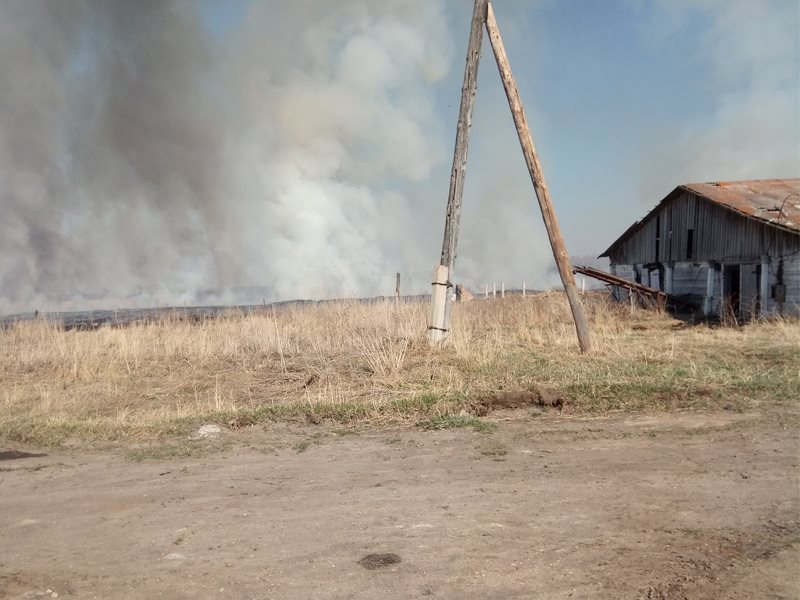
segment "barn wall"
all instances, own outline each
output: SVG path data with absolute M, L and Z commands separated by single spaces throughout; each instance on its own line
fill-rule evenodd
M 689 310 L 702 310 L 707 288 L 707 279 L 708 265 L 704 263 L 676 263 L 673 268 L 672 293 L 682 308 Z M 662 289 L 666 286 L 662 284 L 666 274 L 660 276 L 659 269 L 639 264 L 640 265 L 614 265 L 611 273 L 626 280 L 640 283 L 656 289 Z M 614 295 L 618 300 L 627 300 L 627 293 L 623 290 L 617 290 Z M 719 275 L 715 270 L 715 287 L 720 288 Z M 721 295 L 717 288 L 714 293 L 718 299 Z
M 778 259 L 772 259 L 768 264 L 768 295 L 764 309 L 760 312 L 762 300 L 760 296 L 760 272 L 763 267 L 761 262 L 754 262 L 721 264 L 714 262 L 703 263 L 693 262 L 676 263 L 673 268 L 673 295 L 679 308 L 688 311 L 703 312 L 705 308 L 709 309 L 709 315 L 719 315 L 721 311 L 725 279 L 729 277 L 731 268 L 739 267 L 739 315 L 746 319 L 762 316 L 800 316 L 800 254 Z M 617 265 L 612 265 L 612 273 L 631 282 L 637 281 L 636 272 L 640 273 L 638 282 L 658 288 L 657 269 L 649 270 L 642 265 Z M 785 288 L 784 302 L 779 302 L 776 296 L 776 286 L 783 284 Z M 709 269 L 712 276 L 711 295 L 706 307 L 706 299 Z M 625 290 L 616 290 L 615 297 L 619 300 L 628 300 Z
M 743 318 L 748 319 L 752 318 L 758 315 L 760 304 L 760 264 L 752 263 L 745 263 L 740 265 L 740 313 Z
M 779 273 L 786 290 L 785 302 L 779 304 L 776 300 L 773 293 L 770 294 L 769 309 L 775 314 L 780 314 L 786 316 L 800 316 L 800 254 L 784 258 L 781 265 L 780 261 L 770 265 L 770 274 L 771 292 L 773 286 L 777 283 Z
M 800 234 L 782 230 L 736 213 L 688 191 L 683 191 L 667 199 L 637 230 L 630 234 L 610 252 L 612 272 L 623 278 L 666 291 L 669 269 L 672 268 L 672 294 L 680 307 L 690 310 L 710 309 L 710 314 L 720 314 L 722 299 L 732 280 L 731 270 L 739 268 L 739 286 L 734 293 L 738 295 L 739 315 L 746 318 L 773 314 L 800 315 Z M 761 298 L 761 269 L 768 273 L 767 298 Z M 785 286 L 785 302 L 779 302 L 775 295 L 776 286 Z M 712 270 L 712 296 L 706 301 L 709 269 Z M 731 278 L 726 286 L 726 276 Z
M 673 274 L 672 295 L 678 298 L 684 303 L 697 307 L 701 307 L 706 294 L 708 265 L 700 263 L 676 263 L 673 269 Z
M 764 254 L 776 257 L 800 253 L 800 235 L 775 228 L 767 224 L 745 217 L 684 190 L 653 213 L 641 227 L 618 245 L 611 254 L 611 262 L 617 264 L 639 264 L 693 261 L 697 262 L 712 261 L 738 263 L 750 261 L 758 262 Z M 689 244 L 690 229 L 692 240 Z
M 631 265 L 611 265 L 610 270 L 611 274 L 630 281 L 636 281 L 634 269 Z M 614 298 L 619 301 L 628 301 L 628 294 L 627 290 L 612 286 L 610 288 Z

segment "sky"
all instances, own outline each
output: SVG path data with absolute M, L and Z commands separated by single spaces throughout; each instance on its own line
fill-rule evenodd
M 273 2 L 259 0 L 5 0 L 0 11 L 0 312 L 243 302 L 392 294 L 396 272 L 402 272 L 404 292 L 425 293 L 439 256 L 472 2 L 468 0 L 364 0 Z M 679 183 L 800 176 L 800 9 L 796 0 L 496 0 L 493 4 L 570 255 L 595 257 Z M 552 255 L 488 40 L 484 38 L 468 163 L 455 278 L 477 291 L 491 281 L 532 289 L 558 286 Z

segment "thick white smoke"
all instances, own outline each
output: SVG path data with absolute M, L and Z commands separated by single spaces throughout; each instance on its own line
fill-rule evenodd
M 161 1 L 11 0 L 0 5 L 0 189 L 3 217 L 0 221 L 0 310 L 86 305 L 95 296 L 106 305 L 163 302 L 236 301 L 240 286 L 263 286 L 266 298 L 316 297 L 374 293 L 401 261 L 432 263 L 436 255 L 419 252 L 415 205 L 424 204 L 420 187 L 434 168 L 447 163 L 447 136 L 435 117 L 432 84 L 446 74 L 454 49 L 440 1 L 417 3 L 412 0 L 272 3 L 252 2 L 237 29 L 218 36 L 207 26 L 199 3 Z M 202 296 L 208 290 L 225 290 L 228 296 Z
M 471 2 L 396 0 L 284 1 L 236 0 L 245 13 L 220 25 L 211 13 L 226 4 L 202 0 L 3 0 L 0 4 L 0 311 L 243 301 L 391 293 L 395 271 L 415 271 L 418 292 L 428 289 L 429 273 L 438 256 Z M 697 70 L 708 73 L 707 87 L 674 92 L 696 95 L 703 106 L 661 127 L 654 117 L 626 171 L 590 152 L 566 157 L 553 146 L 554 132 L 569 130 L 554 112 L 538 112 L 547 87 L 527 87 L 544 61 L 551 66 L 560 56 L 547 53 L 548 31 L 560 38 L 572 35 L 571 3 L 496 0 L 497 13 L 552 190 L 564 186 L 564 173 L 587 182 L 577 198 L 554 197 L 568 243 L 585 227 L 585 203 L 606 207 L 591 230 L 605 244 L 624 228 L 614 207 L 654 203 L 678 183 L 695 180 L 798 176 L 800 150 L 798 6 L 795 0 L 618 0 L 653 19 L 640 40 L 628 40 L 633 53 L 637 44 L 686 44 Z M 550 250 L 488 44 L 484 45 L 455 276 L 477 290 L 488 280 L 543 288 L 555 283 Z M 583 173 L 602 173 L 609 164 L 607 180 L 591 181 Z M 583 81 L 560 82 L 579 91 Z M 584 140 L 572 139 L 568 147 L 581 148 Z

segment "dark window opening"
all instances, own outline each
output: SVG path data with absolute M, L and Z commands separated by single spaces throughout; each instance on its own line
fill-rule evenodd
M 687 236 L 686 259 L 689 260 L 693 258 L 693 245 L 694 229 L 688 229 Z

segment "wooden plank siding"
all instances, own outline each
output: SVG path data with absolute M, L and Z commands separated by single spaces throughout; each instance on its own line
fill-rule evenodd
M 738 290 L 740 314 L 746 317 L 755 315 L 757 308 L 762 313 L 800 315 L 800 233 L 777 228 L 765 222 L 745 216 L 684 190 L 647 217 L 644 222 L 616 243 L 608 253 L 612 273 L 629 280 L 643 283 L 662 290 L 666 288 L 667 270 L 672 269 L 672 295 L 691 306 L 702 309 L 708 290 L 708 272 L 712 269 L 712 293 L 709 299 L 711 314 L 720 314 L 726 276 L 731 277 L 738 267 L 740 283 Z M 765 264 L 768 271 L 768 298 L 761 298 L 760 273 Z M 785 299 L 783 303 L 776 301 L 776 286 L 785 288 Z
M 688 192 L 683 192 L 647 220 L 640 228 L 619 244 L 609 256 L 613 264 L 636 264 L 682 262 L 704 262 L 709 261 L 738 263 L 746 261 L 759 261 L 763 255 L 779 257 L 800 253 L 800 235 L 772 227 L 768 224 L 742 216 Z M 689 229 L 693 230 L 693 248 L 688 248 Z M 655 253 L 658 239 L 658 254 Z
M 769 310 L 774 313 L 786 316 L 800 316 L 800 253 L 792 256 L 786 257 L 774 264 L 770 262 L 770 280 L 771 286 L 777 279 L 778 271 L 779 267 L 781 271 L 781 278 L 786 290 L 785 301 L 782 303 L 778 303 L 772 294 L 768 306 Z

